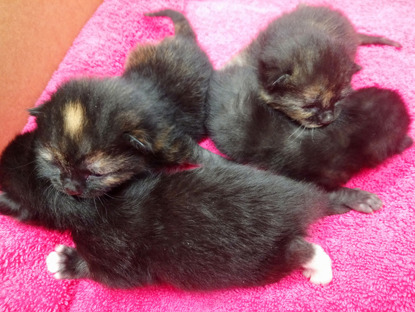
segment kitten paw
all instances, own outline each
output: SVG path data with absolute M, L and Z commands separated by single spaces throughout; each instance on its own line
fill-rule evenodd
M 332 197 L 339 206 L 344 206 L 350 209 L 364 213 L 372 213 L 380 209 L 383 204 L 381 199 L 377 195 L 357 188 L 353 189 L 343 188 L 331 194 Z
M 314 250 L 314 254 L 312 259 L 307 263 L 303 265 L 304 269 L 303 274 L 306 278 L 309 278 L 310 282 L 317 285 L 326 285 L 330 283 L 333 277 L 331 265 L 333 264 L 330 258 L 324 251 L 321 246 L 312 243 Z
M 85 272 L 86 264 L 84 260 L 80 258 L 76 250 L 76 249 L 63 245 L 58 245 L 53 252 L 52 252 L 47 256 L 46 261 L 47 270 L 53 274 L 54 278 L 59 279 L 71 279 L 83 277 Z
M 349 204 L 350 208 L 351 208 L 357 211 L 365 213 L 372 213 L 380 209 L 383 205 L 383 203 L 381 199 L 375 194 L 365 191 L 356 188 L 351 191 L 355 191 L 355 198 L 351 198 Z

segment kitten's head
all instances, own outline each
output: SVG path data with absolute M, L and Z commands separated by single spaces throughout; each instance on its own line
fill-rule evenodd
M 146 117 L 143 109 L 147 104 L 147 99 L 128 84 L 118 79 L 88 79 L 71 81 L 61 86 L 48 102 L 31 110 L 31 114 L 36 116 L 38 128 L 37 155 L 37 166 L 39 175 L 49 179 L 58 190 L 71 195 L 83 197 L 92 197 L 99 196 L 129 179 L 135 174 L 148 170 L 147 154 L 151 153 L 152 146 L 151 135 L 153 130 L 150 118 Z
M 353 75 L 361 68 L 351 60 L 341 46 L 334 47 L 318 40 L 313 42 L 313 38 L 296 38 L 299 40 L 286 41 L 282 45 L 278 42 L 270 42 L 263 49 L 258 66 L 259 77 L 261 85 L 261 96 L 270 106 L 281 111 L 302 125 L 309 128 L 320 127 L 331 123 L 337 118 L 340 112 L 340 100 L 349 94 L 351 90 L 350 82 Z

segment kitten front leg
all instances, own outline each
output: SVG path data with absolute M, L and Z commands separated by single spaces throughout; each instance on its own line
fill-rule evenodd
M 331 207 L 334 211 L 334 213 L 342 213 L 350 209 L 365 213 L 372 213 L 380 209 L 383 204 L 380 198 L 375 194 L 365 191 L 361 190 L 357 188 L 353 189 L 344 187 L 336 191 L 332 192 L 328 195 L 331 201 Z
M 27 210 L 26 209 L 22 209 L 21 205 L 10 199 L 7 195 L 8 194 L 4 192 L 0 194 L 0 214 L 10 216 L 20 220 L 23 221 L 27 219 L 29 214 Z
M 46 259 L 46 263 L 48 271 L 53 274 L 54 278 L 59 279 L 71 279 L 90 278 L 90 272 L 88 266 L 86 262 L 78 253 L 75 248 L 69 247 L 64 245 L 60 245 L 55 248 L 55 251 L 51 252 Z

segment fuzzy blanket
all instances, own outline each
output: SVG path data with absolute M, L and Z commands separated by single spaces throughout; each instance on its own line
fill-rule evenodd
M 207 292 L 184 292 L 168 286 L 158 286 L 129 290 L 113 290 L 88 280 L 58 281 L 46 272 L 45 259 L 57 244 L 71 244 L 70 233 L 60 233 L 22 224 L 0 215 L 0 311 L 71 311 L 252 311 L 415 311 L 415 222 L 414 211 L 415 149 L 413 147 L 376 169 L 365 171 L 347 185 L 377 193 L 384 201 L 384 209 L 371 215 L 352 212 L 344 215 L 328 217 L 312 227 L 309 240 L 320 244 L 332 258 L 334 278 L 328 286 L 315 286 L 308 282 L 298 270 L 278 283 L 264 287 Z M 37 104 L 44 102 L 62 81 L 75 76 L 90 75 L 106 76 L 121 74 L 127 53 L 138 43 L 158 40 L 174 33 L 170 19 L 144 17 L 142 13 L 167 7 L 179 10 L 187 15 L 197 33 L 200 44 L 207 52 L 216 68 L 221 66 L 273 18 L 295 7 L 299 1 L 285 0 L 272 1 L 262 0 L 105 0 L 80 33 L 57 70 Z M 346 13 L 360 32 L 387 36 L 402 43 L 402 50 L 391 47 L 371 46 L 358 48 L 357 62 L 364 68 L 354 77 L 354 87 L 377 86 L 399 90 L 413 115 L 415 114 L 415 37 L 414 32 L 415 0 L 390 1 L 386 0 L 331 0 L 326 2 Z M 25 130 L 33 129 L 34 121 L 30 119 Z M 213 150 L 213 146 L 208 139 L 202 145 Z M 319 0 L 304 1 L 313 4 L 325 4 Z M 413 126 L 410 134 L 415 137 Z

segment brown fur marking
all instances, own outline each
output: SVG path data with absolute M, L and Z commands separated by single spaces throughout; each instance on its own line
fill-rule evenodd
M 153 145 L 154 151 L 160 151 L 164 149 L 166 147 L 169 135 L 173 128 L 171 127 L 167 128 L 166 128 L 161 132 L 159 133 L 154 143 L 154 147 Z
M 52 147 L 47 146 L 43 146 L 45 147 L 42 147 L 37 150 L 38 156 L 49 162 L 56 161 L 63 165 L 67 164 L 66 163 L 66 160 L 64 155 L 57 149 Z
M 129 69 L 136 66 L 149 61 L 150 59 L 154 57 L 156 49 L 156 46 L 148 44 L 149 45 L 139 45 L 128 55 L 127 60 L 125 65 L 125 69 Z
M 304 89 L 303 93 L 304 97 L 310 101 L 317 100 L 321 101 L 322 107 L 326 108 L 330 107 L 331 101 L 334 95 L 334 93 L 326 88 L 322 87 L 323 86 L 328 85 L 321 81 Z
M 111 173 L 118 170 L 124 166 L 122 165 L 128 161 L 128 157 L 121 155 L 113 156 L 109 155 L 102 151 L 99 151 L 94 154 L 89 156 L 86 160 L 86 164 L 94 171 L 101 174 L 106 174 Z

